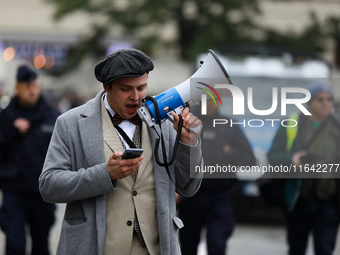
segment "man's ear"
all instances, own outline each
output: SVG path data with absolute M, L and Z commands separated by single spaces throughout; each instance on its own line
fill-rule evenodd
M 108 84 L 103 84 L 103 86 L 104 90 L 108 92 L 110 89 L 110 85 Z

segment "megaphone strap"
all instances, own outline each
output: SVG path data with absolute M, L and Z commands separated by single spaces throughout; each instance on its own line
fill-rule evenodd
M 112 123 L 115 128 L 120 134 L 126 142 L 130 147 L 131 148 L 137 148 L 136 146 L 125 132 L 122 128 L 117 125 L 114 125 L 113 118 L 110 113 L 111 112 L 107 111 L 110 117 Z M 140 130 L 140 144 L 142 144 L 142 122 L 139 118 L 138 126 L 139 124 Z
M 126 142 L 130 147 L 131 148 L 137 148 L 136 146 L 128 136 L 123 129 L 122 129 L 117 125 L 113 127 L 117 128 L 116 129 L 121 135 Z M 142 141 L 141 135 L 142 136 L 142 132 L 140 131 L 141 134 L 140 135 L 140 141 Z M 140 124 L 140 129 L 141 131 L 141 127 L 142 127 Z
M 181 135 L 181 131 L 183 126 L 183 119 L 181 115 L 179 115 L 179 123 L 177 133 L 173 150 L 171 158 L 169 162 L 167 162 L 167 156 L 164 139 L 162 131 L 161 122 L 161 118 L 157 101 L 155 98 L 149 96 L 145 98 L 147 99 L 145 100 L 150 100 L 153 102 L 155 109 L 156 117 L 159 124 L 161 134 L 159 135 L 157 131 L 154 126 L 152 127 L 155 131 L 157 134 L 159 138 L 156 139 L 156 141 L 154 151 L 155 158 L 158 165 L 165 167 L 167 173 L 172 183 L 177 187 L 178 187 L 174 181 L 173 180 L 170 173 L 169 166 L 174 163 L 176 157 L 179 140 Z M 158 152 L 159 144 L 161 142 L 163 158 L 164 162 L 161 162 L 159 158 Z M 194 179 L 190 179 L 188 183 L 184 188 L 184 190 L 188 189 L 193 180 Z

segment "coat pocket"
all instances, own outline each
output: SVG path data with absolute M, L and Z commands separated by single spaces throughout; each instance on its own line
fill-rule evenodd
M 88 224 L 84 219 L 68 219 L 64 220 L 58 249 L 60 251 L 56 254 L 72 254 L 76 255 L 85 254 L 91 254 L 86 251 L 88 247 L 89 237 L 90 233 L 89 229 Z
M 79 225 L 86 222 L 86 219 L 81 219 L 83 218 L 79 219 L 73 219 L 69 218 L 71 219 L 65 219 L 65 220 L 69 225 L 74 226 Z

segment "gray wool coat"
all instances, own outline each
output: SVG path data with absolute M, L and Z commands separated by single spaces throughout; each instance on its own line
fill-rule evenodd
M 73 254 L 102 255 L 104 246 L 106 219 L 106 194 L 116 189 L 117 185 L 116 181 L 111 181 L 108 172 L 107 165 L 104 159 L 103 138 L 101 123 L 100 101 L 102 95 L 105 91 L 101 90 L 96 97 L 84 105 L 69 111 L 60 116 L 57 120 L 39 182 L 41 194 L 45 201 L 55 203 L 67 203 L 57 253 L 64 255 Z M 169 167 L 172 177 L 176 183 L 177 189 L 169 178 L 164 168 L 159 166 L 154 159 L 154 170 L 157 212 L 161 255 L 172 255 L 181 254 L 178 239 L 178 230 L 183 227 L 182 221 L 176 215 L 175 191 L 184 196 L 188 197 L 194 195 L 200 186 L 202 175 L 197 176 L 187 190 L 183 190 L 190 178 L 189 173 L 190 166 L 202 164 L 201 150 L 200 146 L 188 146 L 180 143 L 178 149 L 175 163 Z M 172 153 L 176 133 L 170 122 L 166 121 L 161 125 L 168 154 Z M 153 149 L 158 136 L 154 130 L 148 129 Z M 158 153 L 162 160 L 162 152 Z

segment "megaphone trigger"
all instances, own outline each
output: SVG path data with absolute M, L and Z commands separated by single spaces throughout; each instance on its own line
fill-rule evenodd
M 179 115 L 181 115 L 182 111 L 183 111 L 183 107 L 181 106 L 179 107 L 175 108 L 177 109 L 171 109 L 171 111 L 169 107 L 165 107 L 164 106 L 163 111 L 166 111 L 167 113 L 167 119 L 171 122 L 173 123 L 174 121 L 174 116 L 171 114 L 174 112 Z
M 179 115 L 182 113 L 183 109 L 182 105 L 181 107 L 178 107 L 179 109 L 176 108 L 174 111 L 170 111 L 167 113 L 168 117 L 168 120 L 172 122 L 172 123 L 174 122 L 174 118 L 172 114 L 172 112 L 174 112 Z M 188 129 L 184 127 L 182 127 L 189 131 L 196 134 L 200 134 L 199 133 L 201 129 L 201 125 L 199 125 L 195 127 L 191 127 Z

